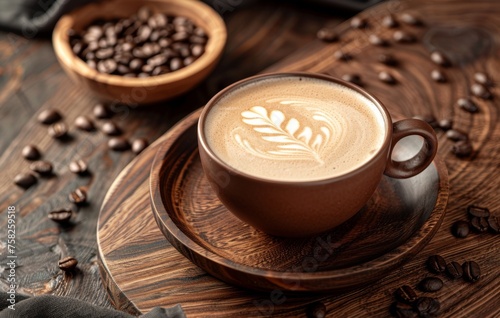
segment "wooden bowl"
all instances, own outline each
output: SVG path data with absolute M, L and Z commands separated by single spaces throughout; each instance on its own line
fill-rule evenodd
M 147 104 L 172 98 L 186 92 L 195 86 L 211 72 L 221 57 L 227 36 L 225 25 L 219 14 L 207 5 L 199 1 L 173 0 L 149 0 L 145 1 L 127 0 L 111 0 L 88 4 L 62 17 L 58 22 L 53 33 L 53 45 L 58 59 L 63 68 L 74 81 L 89 89 L 97 95 L 105 100 L 130 104 Z M 108 20 L 129 17 L 138 11 L 142 6 L 147 6 L 154 12 L 186 17 L 205 30 L 209 38 L 205 48 L 205 52 L 192 64 L 171 73 L 143 78 L 133 78 L 101 73 L 91 68 L 80 58 L 74 54 L 69 42 L 68 30 L 73 29 L 79 33 L 97 19 Z

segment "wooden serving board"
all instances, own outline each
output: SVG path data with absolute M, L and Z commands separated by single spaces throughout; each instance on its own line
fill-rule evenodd
M 164 240 L 152 217 L 134 218 L 134 226 L 118 211 L 126 205 L 130 216 L 149 203 L 149 184 L 139 181 L 148 173 L 152 158 L 145 153 L 123 171 L 108 193 L 102 208 L 97 232 L 103 281 L 108 290 L 111 300 L 116 307 L 134 313 L 145 312 L 156 306 L 168 306 L 181 303 L 189 317 L 224 316 L 275 316 L 279 317 L 306 316 L 305 304 L 320 300 L 326 305 L 327 315 L 353 317 L 365 316 L 386 318 L 394 289 L 404 284 L 414 286 L 429 274 L 424 265 L 427 256 L 438 253 L 448 260 L 458 261 L 475 260 L 482 268 L 482 278 L 475 284 L 443 278 L 445 286 L 439 293 L 422 295 L 438 297 L 441 303 L 440 317 L 497 317 L 500 311 L 497 304 L 500 282 L 500 258 L 498 237 L 491 234 L 471 235 L 465 240 L 454 238 L 449 232 L 452 222 L 466 218 L 465 209 L 467 204 L 485 205 L 498 214 L 499 196 L 497 179 L 485 185 L 483 176 L 491 175 L 498 169 L 500 156 L 498 118 L 498 86 L 489 86 L 494 98 L 488 100 L 472 97 L 480 112 L 472 114 L 456 108 L 457 98 L 472 96 L 469 87 L 474 82 L 473 75 L 477 71 L 485 72 L 494 83 L 498 81 L 500 33 L 500 4 L 496 1 L 443 1 L 425 0 L 426 1 L 388 2 L 360 14 L 369 23 L 365 29 L 352 29 L 347 22 L 339 27 L 340 41 L 332 44 L 314 42 L 288 59 L 271 68 L 270 71 L 309 71 L 341 76 L 347 73 L 358 73 L 365 89 L 379 98 L 389 109 L 394 119 L 430 114 L 439 119 L 452 118 L 455 127 L 467 132 L 474 148 L 472 155 L 466 158 L 457 158 L 449 153 L 454 143 L 439 132 L 439 153 L 445 160 L 449 172 L 451 189 L 447 215 L 440 229 L 430 244 L 411 261 L 375 283 L 341 295 L 292 296 L 277 290 L 265 293 L 258 293 L 232 287 L 217 280 L 194 265 Z M 382 25 L 383 17 L 392 13 L 397 20 L 405 12 L 419 17 L 423 23 L 417 26 L 401 23 L 397 29 L 388 29 Z M 430 54 L 434 50 L 440 50 L 451 62 L 451 67 L 441 67 L 431 61 Z M 396 30 L 403 30 L 415 36 L 415 43 L 397 43 L 391 38 Z M 383 65 L 376 60 L 379 53 L 390 53 L 399 61 L 396 67 Z M 388 46 L 382 47 L 370 45 L 368 36 L 375 33 L 388 41 Z M 429 75 L 434 68 L 444 72 L 448 80 L 444 83 L 434 83 Z M 378 79 L 378 71 L 387 71 L 395 77 L 396 83 L 390 86 Z M 334 55 L 339 50 L 353 57 L 348 61 L 335 60 Z M 145 254 L 161 251 L 164 259 L 143 258 Z M 176 268 L 169 276 L 161 275 L 169 268 Z M 151 149 L 168 138 L 167 133 Z M 192 293 L 193 286 L 202 292 Z M 140 271 L 133 266 L 141 262 Z

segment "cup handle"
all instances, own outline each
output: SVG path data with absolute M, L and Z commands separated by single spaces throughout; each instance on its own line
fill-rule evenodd
M 384 174 L 390 177 L 397 178 L 408 178 L 416 175 L 423 171 L 433 160 L 437 152 L 437 147 L 438 143 L 436 135 L 432 127 L 424 121 L 416 119 L 405 119 L 393 123 L 393 131 L 391 147 L 387 163 Z M 416 155 L 409 159 L 404 161 L 394 161 L 392 158 L 394 147 L 401 139 L 411 135 L 420 135 L 424 140 L 422 147 Z

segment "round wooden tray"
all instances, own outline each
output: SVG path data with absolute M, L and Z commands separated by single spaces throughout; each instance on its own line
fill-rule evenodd
M 272 307 L 273 316 L 288 317 L 301 314 L 308 304 L 322 298 L 327 306 L 333 300 L 332 296 L 312 294 L 293 296 L 284 296 L 282 287 L 270 293 L 255 292 L 224 283 L 198 267 L 176 250 L 160 231 L 151 212 L 149 188 L 150 169 L 155 155 L 161 147 L 162 155 L 173 150 L 182 156 L 166 162 L 188 163 L 193 164 L 187 169 L 180 166 L 172 170 L 196 175 L 200 173 L 196 157 L 196 146 L 190 133 L 194 133 L 200 109 L 183 120 L 149 147 L 123 170 L 114 182 L 105 198 L 98 221 L 97 236 L 99 251 L 99 266 L 103 282 L 108 291 L 110 300 L 116 308 L 135 314 L 147 312 L 157 305 L 166 307 L 181 304 L 188 317 L 208 317 L 262 316 Z M 318 267 L 318 277 L 327 273 L 344 273 L 355 270 L 370 278 L 374 265 L 384 269 L 397 266 L 413 255 L 429 241 L 442 221 L 448 197 L 448 178 L 446 168 L 440 159 L 436 158 L 432 167 L 425 171 L 433 179 L 433 186 L 421 179 L 414 185 L 424 184 L 428 189 L 433 187 L 431 203 L 419 199 L 417 205 L 433 206 L 431 215 L 416 232 L 403 244 L 383 256 L 356 266 L 334 269 L 339 263 L 328 261 L 332 268 Z M 200 192 L 215 205 L 210 208 L 223 213 L 207 184 L 203 181 L 205 192 Z M 389 208 L 380 197 L 376 201 L 383 210 Z M 262 273 L 267 265 L 263 261 L 255 270 Z M 286 260 L 280 254 L 267 261 Z M 251 247 L 241 246 L 241 250 L 250 255 Z M 308 251 L 301 245 L 297 245 L 294 251 Z M 401 189 L 396 189 L 400 195 L 408 195 Z M 258 232 L 247 229 L 253 235 L 260 236 Z M 349 259 L 349 254 L 343 254 L 344 262 Z M 227 264 L 219 263 L 218 268 L 223 269 Z M 177 181 L 186 180 L 177 176 L 173 175 Z M 297 277 L 292 270 L 289 277 Z M 389 220 L 390 214 L 385 213 L 385 218 Z M 296 262 L 298 258 L 287 255 Z M 333 236 L 329 242 L 337 242 Z M 392 189 L 388 180 L 387 189 Z M 221 244 L 218 249 L 225 250 Z M 338 251 L 340 246 L 333 245 Z M 199 259 L 204 255 L 195 255 Z M 372 248 L 382 244 L 376 243 Z M 270 240 L 278 245 L 278 241 Z M 376 234 L 375 228 L 371 233 Z

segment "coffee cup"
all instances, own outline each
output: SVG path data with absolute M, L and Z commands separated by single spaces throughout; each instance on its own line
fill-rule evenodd
M 339 79 L 324 75 L 308 73 L 271 73 L 251 77 L 232 84 L 215 95 L 204 107 L 198 123 L 198 145 L 203 170 L 211 186 L 224 206 L 237 217 L 255 228 L 271 235 L 283 237 L 302 237 L 318 234 L 338 226 L 356 214 L 368 201 L 375 191 L 383 175 L 395 178 L 408 178 L 419 174 L 432 162 L 437 150 L 437 139 L 433 128 L 423 121 L 415 119 L 404 119 L 393 123 L 389 112 L 379 100 L 361 88 Z M 422 147 L 411 158 L 401 161 L 395 160 L 392 155 L 394 146 L 402 139 L 414 135 L 422 136 Z

